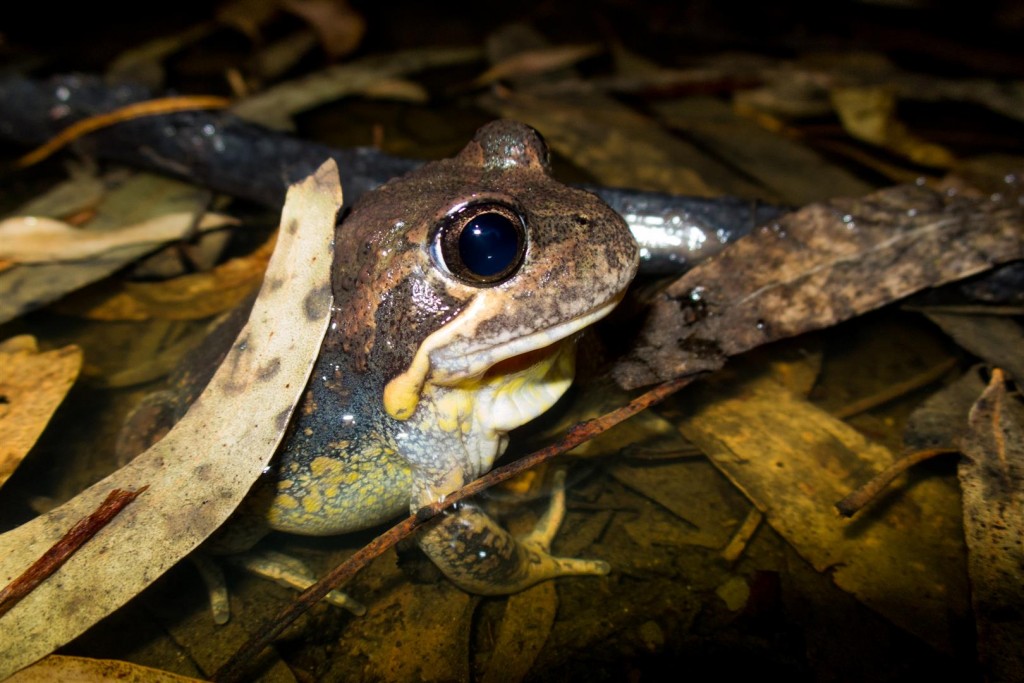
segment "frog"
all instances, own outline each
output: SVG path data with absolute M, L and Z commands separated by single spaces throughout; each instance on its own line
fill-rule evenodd
M 328 329 L 306 388 L 276 455 L 216 542 L 223 546 L 248 545 L 270 530 L 317 536 L 343 534 L 373 527 L 444 498 L 489 470 L 508 445 L 510 431 L 544 413 L 566 392 L 574 378 L 577 341 L 582 331 L 612 311 L 623 297 L 637 270 L 640 250 L 622 218 L 594 194 L 562 184 L 552 176 L 549 150 L 541 134 L 520 122 L 501 120 L 484 125 L 455 157 L 429 163 L 362 196 L 337 228 L 332 276 L 334 302 Z M 474 502 L 462 502 L 428 523 L 417 535 L 417 544 L 448 579 L 467 592 L 484 595 L 511 594 L 553 577 L 606 574 L 610 567 L 601 560 L 553 556 L 549 547 L 565 510 L 561 478 L 549 509 L 533 532 L 516 539 Z M 174 383 L 183 390 L 156 411 L 165 424 L 178 417 L 215 369 L 219 352 L 212 343 L 200 348 L 205 360 L 188 362 Z M 245 319 L 237 313 L 234 329 Z

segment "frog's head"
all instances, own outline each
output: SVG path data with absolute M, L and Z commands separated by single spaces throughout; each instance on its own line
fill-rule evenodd
M 382 372 L 384 408 L 394 420 L 412 418 L 425 395 L 437 388 L 460 388 L 485 397 L 489 404 L 475 409 L 490 416 L 488 427 L 504 432 L 537 416 L 564 392 L 572 378 L 573 341 L 576 333 L 609 313 L 623 295 L 638 266 L 638 248 L 622 218 L 593 194 L 563 185 L 551 178 L 546 144 L 535 130 L 509 120 L 485 125 L 455 158 L 429 164 L 365 196 L 345 222 L 337 244 L 338 327 L 344 326 L 341 347 L 367 372 Z

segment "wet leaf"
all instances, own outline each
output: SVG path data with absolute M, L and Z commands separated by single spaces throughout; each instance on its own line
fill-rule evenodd
M 57 655 L 51 655 L 6 679 L 7 683 L 101 683 L 114 680 L 130 683 L 199 683 L 199 679 L 178 675 L 123 661 L 95 659 Z
M 82 349 L 73 345 L 51 351 L 39 352 L 34 338 L 27 335 L 9 338 L 0 344 L 0 487 L 8 479 L 34 444 L 78 376 L 82 363 Z
M 925 315 L 945 332 L 961 347 L 994 367 L 998 367 L 1006 371 L 1020 386 L 1024 386 L 1024 328 L 1014 320 L 1008 316 L 958 315 L 924 310 Z
M 975 198 L 911 185 L 886 189 L 859 199 L 836 199 L 802 208 L 752 232 L 679 278 L 654 299 L 635 348 L 613 370 L 617 381 L 625 387 L 634 387 L 695 371 L 719 367 L 727 357 L 771 341 L 832 325 L 905 297 L 921 289 L 968 277 L 1001 263 L 1024 258 L 1024 208 L 1014 202 Z
M 361 662 L 360 671 L 366 680 L 405 682 L 424 681 L 470 681 L 470 637 L 473 611 L 479 600 L 446 582 L 427 585 L 418 585 L 396 580 L 384 594 L 378 594 L 374 607 L 365 616 L 353 621 L 347 630 L 342 654 L 345 658 Z
M 904 449 L 908 452 L 931 450 L 958 450 L 959 440 L 967 427 L 968 412 L 986 385 L 980 375 L 980 366 L 968 371 L 953 383 L 937 391 L 919 406 L 908 419 L 903 432 Z
M 896 99 L 892 90 L 884 87 L 846 87 L 833 89 L 831 93 L 832 101 L 846 131 L 855 138 L 881 147 L 907 158 L 916 164 L 948 169 L 954 162 L 954 157 L 948 150 L 937 144 L 928 142 L 913 134 L 896 117 Z
M 50 264 L 21 264 L 0 272 L 0 322 L 5 322 L 19 315 L 47 304 L 70 292 L 102 279 L 153 250 L 152 244 L 123 247 L 90 262 Z M 149 174 L 135 174 L 105 194 L 96 209 L 96 213 L 82 229 L 89 231 L 102 232 L 115 232 L 124 226 L 138 223 L 167 214 L 187 213 L 198 215 L 204 212 L 209 198 L 209 193 L 188 184 Z
M 206 272 L 185 275 L 160 282 L 120 282 L 108 287 L 93 288 L 73 295 L 56 305 L 62 312 L 96 320 L 144 320 L 155 318 L 174 320 L 190 320 L 206 318 L 231 309 L 251 293 L 261 280 L 274 245 L 273 237 L 257 250 L 248 255 L 231 259 Z
M 483 675 L 481 679 L 482 683 L 514 683 L 525 679 L 550 634 L 558 608 L 558 596 L 554 582 L 547 581 L 508 597 L 505 612 L 499 627 L 495 644 Z
M 943 481 L 925 479 L 891 494 L 884 510 L 851 522 L 839 519 L 831 506 L 868 472 L 881 469 L 895 458 L 892 453 L 808 402 L 791 393 L 765 374 L 737 382 L 702 387 L 671 415 L 685 437 L 698 446 L 765 516 L 766 520 L 819 572 L 830 572 L 835 584 L 901 627 L 937 646 L 947 645 L 952 637 L 950 615 L 966 613 L 967 589 L 958 564 L 963 551 L 956 530 L 959 524 L 957 493 Z
M 305 383 L 326 329 L 330 308 L 330 264 L 335 221 L 341 198 L 335 163 L 330 160 L 313 176 L 291 188 L 281 223 L 281 234 L 261 291 L 245 329 L 199 400 L 162 440 L 118 471 L 51 512 L 0 536 L 0 583 L 5 585 L 20 575 L 77 521 L 91 513 L 112 489 L 148 489 L 46 581 L 0 618 L 0 676 L 8 675 L 70 640 L 143 589 L 198 545 L 228 518 L 274 453 Z
M 964 458 L 958 469 L 963 499 L 963 521 L 968 550 L 968 566 L 980 657 L 988 681 L 1019 681 L 1024 675 L 1024 586 L 1021 580 L 1021 570 L 1024 565 L 1024 409 L 1018 396 L 1007 394 L 1003 372 L 995 370 L 988 386 L 970 411 L 970 430 L 961 441 Z
M 156 217 L 115 231 L 97 232 L 82 230 L 61 221 L 36 216 L 20 216 L 0 221 L 0 258 L 23 264 L 39 264 L 97 260 L 110 257 L 119 250 L 134 247 L 153 248 L 189 235 L 193 230 L 204 231 L 237 224 L 236 220 L 228 216 L 207 213 L 197 221 L 192 213 L 177 213 Z

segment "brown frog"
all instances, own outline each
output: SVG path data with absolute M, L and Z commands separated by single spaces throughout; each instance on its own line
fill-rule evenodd
M 575 340 L 581 330 L 610 312 L 622 297 L 638 265 L 638 248 L 622 218 L 595 196 L 552 180 L 546 145 L 535 130 L 509 120 L 485 125 L 455 158 L 431 163 L 362 197 L 338 230 L 333 278 L 335 310 L 307 389 L 281 449 L 237 516 L 236 525 L 260 535 L 268 528 L 306 535 L 338 534 L 366 528 L 446 496 L 488 470 L 507 445 L 507 432 L 544 412 L 566 391 L 574 376 Z M 484 594 L 511 593 L 554 576 L 606 573 L 605 562 L 551 557 L 547 549 L 562 516 L 556 508 L 529 537 L 516 540 L 474 504 L 463 504 L 428 527 L 417 539 L 425 552 L 453 582 L 468 591 Z M 185 373 L 194 396 L 215 362 L 206 371 Z

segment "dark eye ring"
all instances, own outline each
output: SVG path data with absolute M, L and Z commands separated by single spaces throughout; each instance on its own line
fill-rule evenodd
M 521 213 L 512 207 L 505 204 L 493 202 L 483 202 L 462 206 L 448 214 L 442 222 L 435 242 L 444 268 L 457 279 L 474 286 L 492 286 L 506 280 L 516 273 L 522 263 L 526 248 L 526 225 Z

